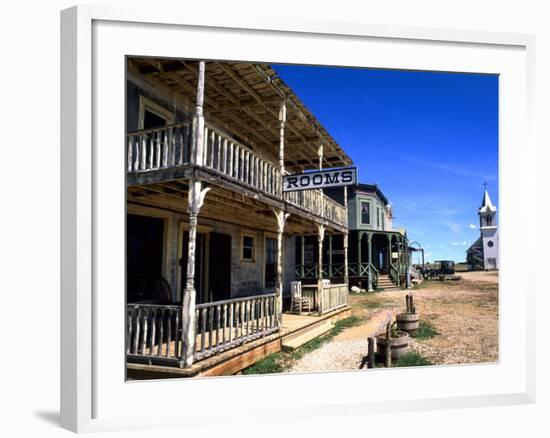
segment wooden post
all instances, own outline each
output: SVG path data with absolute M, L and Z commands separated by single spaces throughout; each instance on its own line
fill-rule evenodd
M 305 237 L 303 234 L 301 237 L 301 255 L 300 253 L 301 259 L 300 258 L 301 264 L 301 278 L 303 279 L 305 275 L 304 258 L 306 257 L 304 256 L 305 250 Z
M 363 234 L 362 232 L 358 231 L 358 240 L 357 245 L 358 243 L 357 254 L 357 260 L 358 264 L 357 271 L 357 275 L 359 278 L 359 283 L 361 286 L 361 265 L 362 261 L 361 246 Z
M 322 282 L 323 278 L 323 243 L 325 232 L 325 226 L 321 224 L 317 224 L 318 232 L 318 301 L 318 310 L 320 314 L 322 314 L 324 305 L 323 300 L 323 286 Z
M 367 368 L 371 369 L 375 367 L 375 359 L 374 342 L 374 338 L 369 336 L 368 341 L 368 351 Z
M 202 188 L 202 181 L 191 178 L 189 182 L 188 204 L 189 222 L 188 257 L 186 272 L 186 281 L 182 296 L 182 336 L 181 340 L 182 346 L 182 353 L 180 359 L 180 367 L 188 367 L 192 365 L 194 357 L 196 333 L 195 326 L 195 309 L 196 293 L 194 285 L 196 242 L 196 234 L 199 212 L 204 202 L 205 197 L 210 188 Z M 198 67 L 198 78 L 196 107 L 193 122 L 193 137 L 191 159 L 198 166 L 204 165 L 203 148 L 204 120 L 203 111 L 204 93 L 205 61 L 200 61 Z
M 329 242 L 329 248 L 328 252 L 329 260 L 329 264 L 328 275 L 331 280 L 333 275 L 332 258 L 333 242 L 333 238 L 332 234 L 329 234 L 328 238 Z
M 385 361 L 385 366 L 387 367 L 391 367 L 391 321 L 387 323 L 386 330 L 386 342 Z
M 372 264 L 372 233 L 367 233 L 368 245 L 368 291 L 371 292 L 373 291 L 372 270 L 371 266 Z
M 280 106 L 279 115 L 279 167 L 281 171 L 281 179 L 283 176 L 285 171 L 284 160 L 284 139 L 285 133 L 286 111 L 286 102 L 282 101 Z
M 281 209 L 273 209 L 277 223 L 277 255 L 276 278 L 276 290 L 275 313 L 277 321 L 277 326 L 281 328 L 282 316 L 283 285 L 282 271 L 283 271 L 282 265 L 283 261 L 283 234 L 285 223 L 289 215 Z
M 348 257 L 349 231 L 346 231 L 343 236 L 344 256 L 344 282 L 349 288 L 349 284 Z M 348 199 L 347 186 L 344 186 L 344 206 L 346 210 L 346 215 L 348 211 Z

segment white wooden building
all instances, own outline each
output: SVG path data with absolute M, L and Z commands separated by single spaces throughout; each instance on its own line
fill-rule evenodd
M 338 235 L 347 241 L 348 219 L 346 206 L 326 196 L 319 190 L 282 193 L 282 175 L 311 169 L 349 166 L 352 161 L 314 116 L 268 64 L 260 64 L 141 58 L 127 59 L 127 312 L 127 361 L 187 368 L 195 362 L 280 330 L 285 296 L 295 276 L 295 237 L 302 235 L 317 235 L 322 243 L 325 234 Z M 322 314 L 347 305 L 347 274 L 340 284 L 322 285 L 321 276 L 315 298 L 315 312 Z

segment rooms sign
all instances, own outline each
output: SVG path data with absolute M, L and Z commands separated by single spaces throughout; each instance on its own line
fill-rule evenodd
M 353 185 L 357 183 L 357 171 L 355 167 L 347 167 L 349 168 L 331 169 L 307 172 L 302 174 L 288 175 L 283 176 L 283 192 L 302 190 Z

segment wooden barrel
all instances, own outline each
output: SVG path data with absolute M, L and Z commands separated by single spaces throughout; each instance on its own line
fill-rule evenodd
M 412 335 L 416 334 L 419 328 L 419 313 L 403 313 L 396 315 L 396 320 L 398 329 Z
M 408 347 L 409 337 L 408 333 L 402 331 L 398 331 L 397 337 L 390 337 L 391 356 L 392 360 L 397 360 L 408 352 Z M 382 356 L 386 355 L 385 354 L 386 348 L 386 334 L 381 334 L 376 337 L 377 349 L 377 353 Z

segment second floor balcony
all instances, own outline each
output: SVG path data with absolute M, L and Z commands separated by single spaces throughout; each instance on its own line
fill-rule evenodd
M 127 186 L 143 185 L 180 179 L 186 179 L 194 175 L 213 183 L 242 190 L 249 196 L 260 197 L 285 204 L 299 214 L 310 216 L 326 221 L 341 229 L 347 229 L 347 212 L 345 207 L 324 194 L 321 190 L 312 190 L 292 192 L 282 192 L 282 172 L 277 164 L 207 122 L 204 129 L 201 165 L 193 164 L 191 157 L 192 134 L 193 130 L 191 121 L 154 129 L 132 132 L 127 135 Z

